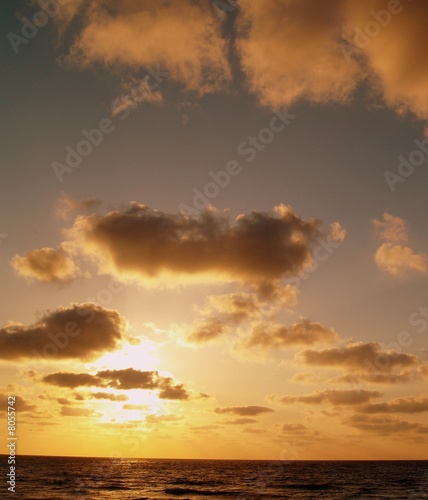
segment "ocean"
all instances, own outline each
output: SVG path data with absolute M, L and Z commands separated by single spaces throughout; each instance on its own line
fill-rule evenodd
M 17 456 L 16 493 L 8 493 L 6 482 L 6 456 L 1 456 L 1 464 L 3 483 L 0 488 L 0 498 L 33 500 L 50 499 L 136 500 L 151 499 L 295 499 L 349 499 L 419 499 L 428 498 L 428 461 L 251 461 L 215 460 L 132 459 Z

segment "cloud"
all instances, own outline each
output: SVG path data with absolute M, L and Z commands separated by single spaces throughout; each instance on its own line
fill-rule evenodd
M 330 382 L 335 383 L 340 383 L 359 384 L 365 382 L 376 384 L 382 384 L 389 385 L 406 383 L 411 381 L 414 377 L 411 371 L 407 370 L 402 371 L 397 373 L 393 372 L 366 372 L 363 374 L 347 374 L 335 377 L 330 379 Z
M 193 326 L 187 338 L 190 343 L 204 343 L 212 341 L 217 339 L 222 336 L 225 332 L 229 330 L 226 324 L 221 321 L 214 318 L 209 320 L 196 322 Z
M 419 413 L 428 411 L 428 396 L 424 396 L 417 398 L 411 396 L 403 398 L 397 398 L 387 402 L 365 405 L 357 410 L 361 413 L 371 414 L 394 413 Z
M 90 255 L 98 264 L 101 272 L 113 274 L 123 278 L 135 278 L 145 281 L 162 280 L 170 282 L 175 277 L 181 284 L 185 279 L 203 281 L 240 281 L 258 284 L 275 281 L 287 276 L 296 275 L 313 261 L 311 253 L 316 238 L 320 236 L 320 221 L 314 219 L 306 221 L 297 216 L 290 207 L 279 205 L 270 213 L 254 211 L 249 214 L 241 214 L 231 222 L 226 214 L 211 208 L 204 211 L 196 219 L 180 214 L 167 214 L 133 202 L 129 208 L 99 216 L 78 217 L 68 234 L 83 254 Z
M 127 401 L 129 397 L 123 394 L 118 394 L 118 395 L 110 393 L 102 392 L 94 392 L 96 393 L 92 393 L 88 396 L 92 399 L 97 399 L 115 401 Z
M 305 364 L 331 368 L 335 367 L 342 368 L 349 371 L 360 370 L 367 373 L 389 371 L 395 368 L 403 368 L 414 367 L 418 365 L 418 361 L 417 357 L 411 354 L 397 352 L 393 349 L 388 350 L 384 350 L 380 344 L 376 342 L 365 343 L 363 342 L 351 343 L 343 347 L 335 348 L 330 348 L 317 351 L 308 349 L 298 353 L 297 359 Z
M 129 368 L 120 370 L 106 370 L 100 371 L 93 375 L 86 373 L 82 373 L 60 372 L 47 375 L 41 380 L 46 383 L 62 387 L 73 388 L 86 386 L 91 387 L 113 388 L 121 390 L 142 389 L 159 391 L 159 398 L 164 399 L 185 400 L 189 399 L 189 394 L 182 384 L 176 384 L 172 378 L 160 376 L 157 371 L 142 371 Z
M 293 434 L 299 434 L 306 433 L 308 430 L 306 426 L 300 423 L 287 423 L 283 425 L 282 430 L 284 432 Z
M 70 218 L 71 215 L 78 213 L 83 213 L 92 212 L 101 205 L 101 201 L 95 198 L 81 199 L 72 198 L 64 193 L 61 193 L 61 197 L 57 200 L 55 211 L 56 215 L 62 219 L 66 220 Z
M 102 415 L 99 413 L 95 412 L 95 410 L 86 408 L 76 408 L 65 406 L 64 405 L 61 409 L 61 415 L 64 416 L 84 417 L 97 416 Z
M 31 279 L 36 279 L 43 282 L 67 283 L 71 281 L 79 275 L 79 270 L 75 264 L 70 254 L 65 249 L 61 244 L 58 249 L 50 248 L 42 248 L 33 250 L 21 255 L 15 255 L 10 262 L 14 270 L 21 276 Z
M 417 371 L 420 376 L 426 381 L 428 382 L 428 365 L 426 364 L 425 364 L 418 367 Z
M 32 404 L 22 397 L 20 396 L 14 396 L 15 400 L 13 405 L 16 412 L 20 413 L 27 412 L 33 412 L 36 408 L 36 406 Z M 10 394 L 0 393 L 0 413 L 7 413 L 9 404 L 8 403 Z
M 347 61 L 339 47 L 342 36 L 343 0 L 322 2 L 311 0 L 272 0 L 268 2 L 261 0 L 241 0 L 238 21 L 239 35 L 237 41 L 237 47 L 250 91 L 256 95 L 262 104 L 271 107 L 278 107 L 290 104 L 299 99 L 305 99 L 319 103 L 332 101 L 347 102 L 363 75 L 356 60 Z
M 148 415 L 145 419 L 146 422 L 152 424 L 156 424 L 164 422 L 173 422 L 178 421 L 183 419 L 184 418 L 173 414 L 162 415 L 158 415 L 152 414 Z
M 383 243 L 377 250 L 375 254 L 375 261 L 377 265 L 381 270 L 385 271 L 394 276 L 403 276 L 410 272 L 415 272 L 425 274 L 428 270 L 428 258 L 426 254 L 420 253 L 415 253 L 411 248 L 398 245 L 393 245 L 389 243 Z
M 107 351 L 112 351 L 119 348 L 126 328 L 125 320 L 115 311 L 88 302 L 80 304 L 72 304 L 68 307 L 61 307 L 55 310 L 46 312 L 37 322 L 29 326 L 14 323 L 10 323 L 0 329 L 0 359 L 9 360 L 17 360 L 25 358 L 68 359 L 92 359 Z
M 424 2 L 419 1 L 409 2 L 396 2 L 391 15 L 384 9 L 392 2 L 387 4 L 382 0 L 351 0 L 346 3 L 346 24 L 344 28 L 344 37 L 361 52 L 365 59 L 359 59 L 370 72 L 369 80 L 372 85 L 382 96 L 387 105 L 401 113 L 411 111 L 421 118 L 428 118 L 428 102 L 425 83 L 428 77 L 428 63 L 426 59 L 424 49 L 428 42 L 428 35 L 424 21 L 428 15 L 428 5 Z M 380 14 L 384 19 L 389 18 L 384 28 L 376 20 L 373 27 L 374 16 L 373 12 Z M 356 28 L 367 35 L 363 37 L 356 38 Z M 368 31 L 373 35 L 367 36 Z
M 373 219 L 372 223 L 381 239 L 386 240 L 375 252 L 375 261 L 377 265 L 381 270 L 398 277 L 404 276 L 410 272 L 426 273 L 428 270 L 428 256 L 422 253 L 415 253 L 411 248 L 403 246 L 397 243 L 405 243 L 408 239 L 407 225 L 405 220 L 385 212 L 382 220 Z
M 246 323 L 249 328 L 256 319 L 265 316 L 271 317 L 277 310 L 285 306 L 295 305 L 297 290 L 292 285 L 282 286 L 275 282 L 265 283 L 257 287 L 257 293 L 246 293 L 242 292 L 209 296 L 205 305 L 197 310 L 202 317 L 194 322 L 190 327 L 187 339 L 190 343 L 202 343 L 217 340 L 225 334 L 231 333 L 232 328 Z
M 413 431 L 424 434 L 428 433 L 428 427 L 422 425 L 418 423 L 405 421 L 394 417 L 384 416 L 376 416 L 357 414 L 348 418 L 344 423 L 365 432 L 372 432 L 381 435 L 387 435 L 405 432 Z
M 251 335 L 245 342 L 245 347 L 249 349 L 256 347 L 267 349 L 285 349 L 299 345 L 311 345 L 319 343 L 332 343 L 336 342 L 338 337 L 335 331 L 331 328 L 327 328 L 318 323 L 307 320 L 303 320 L 290 326 L 279 324 L 262 323 L 255 326 Z
M 162 67 L 168 73 L 168 79 L 180 83 L 186 90 L 196 92 L 201 95 L 221 89 L 231 77 L 227 56 L 227 43 L 222 34 L 221 20 L 214 13 L 214 7 L 208 2 L 181 0 L 179 3 L 169 0 L 160 3 L 149 0 L 92 0 L 89 7 L 82 5 L 86 12 L 81 18 L 81 22 L 68 55 L 68 61 L 79 66 L 86 66 L 99 63 L 112 68 L 118 68 L 136 74 L 147 67 Z
M 163 94 L 159 90 L 155 90 L 152 84 L 149 83 L 149 77 L 148 75 L 141 81 L 135 81 L 129 82 L 123 85 L 123 95 L 122 95 L 113 101 L 111 110 L 113 117 L 129 109 L 132 109 L 143 102 L 155 103 L 160 104 L 164 102 Z
M 243 425 L 248 424 L 257 423 L 257 421 L 256 419 L 246 418 L 239 418 L 237 419 L 224 421 L 223 423 L 229 425 Z
M 377 398 L 382 396 L 382 394 L 376 391 L 369 391 L 361 389 L 340 390 L 329 389 L 322 391 L 318 391 L 307 395 L 297 396 L 271 396 L 270 399 L 285 404 L 303 403 L 306 404 L 319 404 L 327 402 L 333 405 L 358 405 L 369 401 L 373 398 Z
M 369 84 L 375 92 L 376 98 L 400 113 L 411 111 L 421 118 L 428 118 L 428 99 L 424 88 L 428 77 L 428 65 L 424 51 L 428 38 L 424 23 L 428 13 L 428 7 L 425 2 L 394 3 L 393 7 L 383 0 L 330 0 L 322 2 L 315 0 L 241 0 L 239 5 L 237 49 L 250 92 L 254 93 L 262 104 L 271 107 L 288 105 L 298 100 L 306 100 L 317 103 L 338 102 L 347 102 L 361 83 Z
M 383 215 L 383 220 L 373 219 L 372 224 L 377 231 L 380 238 L 387 241 L 391 243 L 395 243 L 406 242 L 408 238 L 407 224 L 405 220 L 399 217 L 394 216 L 386 212 Z
M 274 410 L 270 408 L 261 406 L 246 406 L 242 407 L 233 407 L 219 408 L 215 408 L 214 412 L 218 414 L 234 414 L 240 416 L 257 416 L 261 414 L 274 412 Z

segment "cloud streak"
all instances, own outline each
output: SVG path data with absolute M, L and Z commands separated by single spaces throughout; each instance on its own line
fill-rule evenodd
M 93 387 L 112 388 L 122 390 L 140 389 L 149 390 L 158 390 L 158 395 L 160 399 L 185 400 L 189 399 L 189 394 L 182 384 L 175 383 L 172 378 L 160 376 L 157 371 L 142 371 L 131 368 L 120 370 L 106 370 L 97 372 L 95 375 L 84 373 L 60 372 L 47 375 L 43 378 L 43 382 L 61 387 L 73 389 L 79 387 Z

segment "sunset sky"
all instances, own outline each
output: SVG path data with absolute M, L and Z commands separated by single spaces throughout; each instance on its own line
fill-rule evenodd
M 64 0 L 2 1 L 1 30 L 1 107 L 0 324 L 0 416 L 6 429 L 6 396 L 18 396 L 18 454 L 296 460 L 313 459 L 427 459 L 428 431 L 428 196 L 428 4 L 423 0 Z

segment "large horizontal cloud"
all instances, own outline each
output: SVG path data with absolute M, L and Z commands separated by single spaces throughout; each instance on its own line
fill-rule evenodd
M 0 359 L 11 360 L 16 360 L 24 358 L 67 359 L 90 359 L 107 351 L 112 351 L 119 348 L 126 328 L 125 320 L 114 310 L 104 308 L 93 303 L 82 303 L 59 308 L 45 313 L 37 322 L 29 326 L 13 323 L 8 324 L 0 329 Z
M 93 0 L 87 4 L 79 2 L 75 9 L 70 9 L 70 18 L 75 17 L 76 9 L 81 6 L 85 14 L 80 17 L 81 22 L 68 56 L 69 61 L 82 66 L 97 63 L 113 66 L 120 66 L 136 73 L 140 70 L 149 67 L 156 68 L 160 65 L 167 72 L 168 79 L 181 83 L 185 89 L 202 94 L 222 88 L 230 78 L 230 70 L 227 58 L 227 42 L 222 36 L 221 20 L 214 12 L 214 8 L 210 2 L 188 0 L 155 2 L 148 0 Z M 64 15 L 61 20 L 63 27 L 67 20 Z
M 308 404 L 320 404 L 324 402 L 327 402 L 333 405 L 357 405 L 368 402 L 373 398 L 377 398 L 382 396 L 382 394 L 376 391 L 369 391 L 361 389 L 338 390 L 328 389 L 327 390 L 315 392 L 307 395 L 295 396 L 271 396 L 270 398 L 275 401 L 285 404 L 303 403 Z
M 91 387 L 113 388 L 123 390 L 137 389 L 154 390 L 158 390 L 158 396 L 162 399 L 167 399 L 184 400 L 189 399 L 189 394 L 182 384 L 175 383 L 172 378 L 160 376 L 157 371 L 142 371 L 130 368 L 121 370 L 106 370 L 97 372 L 95 375 L 84 373 L 60 372 L 47 375 L 43 378 L 43 382 L 61 387 L 73 388 L 86 386 Z
M 364 406 L 359 409 L 359 412 L 368 414 L 387 413 L 419 413 L 428 411 L 428 396 L 423 396 L 418 398 L 411 396 L 399 398 L 386 402 L 369 404 Z
M 264 323 L 256 325 L 251 335 L 245 343 L 245 347 L 250 349 L 256 347 L 266 349 L 285 349 L 299 345 L 311 345 L 319 343 L 334 343 L 338 337 L 335 331 L 331 328 L 327 328 L 319 323 L 303 320 L 290 326 L 279 324 Z
M 234 414 L 240 416 L 257 416 L 261 414 L 270 413 L 274 412 L 274 410 L 270 408 L 262 406 L 245 406 L 241 407 L 235 407 L 215 408 L 214 412 L 218 414 Z
M 416 367 L 419 363 L 418 358 L 412 354 L 400 353 L 392 349 L 388 350 L 384 350 L 380 344 L 376 342 L 365 343 L 363 342 L 359 342 L 349 344 L 343 347 L 325 349 L 321 350 L 305 350 L 298 354 L 298 358 L 304 363 L 310 365 L 324 367 L 337 367 L 352 371 L 355 370 L 366 371 L 367 373 L 388 371 L 397 368 L 401 368 Z
M 11 265 L 18 274 L 24 277 L 41 281 L 48 282 L 67 283 L 71 281 L 79 275 L 79 271 L 73 260 L 72 256 L 61 246 L 57 249 L 51 248 L 42 248 L 33 250 L 21 255 L 15 255 L 11 261 Z
M 370 415 L 356 414 L 345 420 L 344 423 L 362 431 L 366 431 L 375 433 L 379 435 L 388 435 L 412 431 L 423 434 L 428 434 L 428 427 L 415 422 L 410 422 L 393 417 L 385 416 L 374 416 Z
M 118 275 L 150 280 L 175 277 L 185 279 L 243 281 L 260 283 L 271 282 L 287 276 L 297 274 L 306 266 L 310 265 L 312 258 L 311 252 L 316 239 L 320 234 L 320 221 L 314 219 L 306 221 L 297 216 L 291 208 L 283 205 L 278 206 L 270 213 L 254 211 L 249 214 L 239 215 L 232 223 L 225 213 L 209 208 L 194 219 L 181 214 L 167 214 L 133 202 L 129 208 L 119 211 L 114 211 L 102 216 L 78 217 L 68 234 L 82 252 L 93 257 L 98 263 L 102 271 Z

